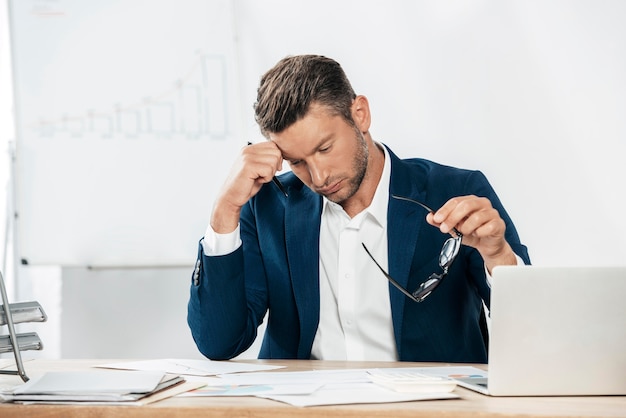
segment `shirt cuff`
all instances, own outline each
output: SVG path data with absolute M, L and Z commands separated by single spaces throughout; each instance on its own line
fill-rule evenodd
M 485 270 L 487 283 L 490 288 L 491 288 L 492 282 L 493 279 L 486 266 L 485 265 Z M 517 262 L 516 266 L 521 266 L 525 265 L 523 259 L 516 254 L 515 254 Z
M 240 233 L 240 226 L 239 223 L 233 232 L 225 234 L 216 233 L 210 225 L 206 229 L 204 237 L 202 241 L 203 251 L 206 256 L 220 256 L 230 254 L 239 248 L 242 244 Z

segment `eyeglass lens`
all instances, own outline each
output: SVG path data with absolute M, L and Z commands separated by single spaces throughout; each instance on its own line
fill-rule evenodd
M 439 264 L 442 269 L 447 272 L 448 269 L 452 263 L 459 252 L 461 239 L 459 236 L 455 238 L 448 238 L 445 242 L 441 250 L 439 258 Z

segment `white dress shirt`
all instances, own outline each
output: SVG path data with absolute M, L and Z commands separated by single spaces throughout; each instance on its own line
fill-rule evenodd
M 389 157 L 385 148 L 385 164 L 381 178 L 370 206 L 351 219 L 341 206 L 325 199 L 322 213 L 320 235 L 320 319 L 312 350 L 312 358 L 328 360 L 368 360 L 397 361 L 397 351 L 394 337 L 389 296 L 389 283 L 366 253 L 361 243 L 365 243 L 372 254 L 383 267 L 387 269 L 387 209 L 391 168 Z

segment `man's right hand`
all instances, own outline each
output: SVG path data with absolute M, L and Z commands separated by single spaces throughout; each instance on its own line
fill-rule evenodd
M 210 223 L 214 231 L 218 233 L 229 233 L 235 230 L 239 222 L 240 212 L 243 205 L 259 191 L 263 184 L 271 181 L 276 172 L 281 170 L 283 161 L 281 152 L 273 142 L 267 141 L 247 146 L 242 149 L 219 193 L 214 205 Z

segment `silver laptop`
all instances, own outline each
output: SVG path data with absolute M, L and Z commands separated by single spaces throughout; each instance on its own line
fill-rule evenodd
M 510 267 L 494 268 L 491 298 L 491 314 L 488 377 L 456 379 L 459 385 L 491 396 L 621 395 L 626 395 L 626 267 L 540 267 L 536 266 Z

